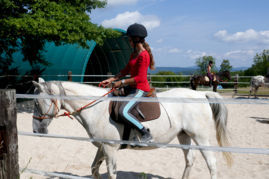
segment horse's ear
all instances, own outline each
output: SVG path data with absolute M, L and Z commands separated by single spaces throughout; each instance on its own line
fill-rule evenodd
M 45 81 L 43 78 L 39 77 L 38 80 L 39 84 L 40 83 L 46 82 Z
M 44 86 L 39 83 L 35 81 L 32 81 L 33 85 L 40 91 L 42 91 L 43 87 Z

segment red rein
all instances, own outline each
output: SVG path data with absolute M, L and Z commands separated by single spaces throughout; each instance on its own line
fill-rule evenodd
M 69 112 L 64 112 L 63 114 L 57 115 L 56 114 L 52 117 L 68 116 L 70 119 L 74 119 L 70 116 L 73 115 L 75 113 L 79 112 L 93 104 L 98 100 L 107 95 L 111 93 L 116 89 L 114 88 L 111 89 L 111 90 L 103 95 L 99 98 L 95 100 L 94 100 L 91 102 L 72 112 L 73 113 Z M 47 119 L 52 118 L 47 116 L 52 106 L 52 104 L 54 104 L 56 109 L 59 111 L 59 109 L 57 105 L 57 99 L 56 101 L 52 100 L 52 102 L 47 113 L 46 113 L 42 116 L 34 116 L 33 114 L 33 118 L 40 119 L 40 120 Z
M 70 115 L 74 114 L 75 113 L 79 112 L 93 104 L 98 100 L 107 95 L 111 93 L 116 89 L 114 88 L 111 89 L 111 90 L 103 95 L 98 99 L 94 100 L 91 102 L 85 105 L 71 113 L 69 112 L 65 112 L 62 114 L 55 116 L 58 117 L 63 116 L 67 116 L 71 119 L 73 119 Z

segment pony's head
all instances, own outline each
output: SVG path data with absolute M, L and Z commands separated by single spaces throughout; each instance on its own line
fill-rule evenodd
M 60 95 L 60 90 L 59 86 L 55 83 L 49 82 L 50 83 L 45 82 L 41 77 L 38 82 L 33 81 L 33 83 L 35 87 L 35 94 L 39 94 L 39 98 L 34 99 L 34 105 L 33 126 L 33 132 L 36 133 L 48 133 L 48 129 L 47 128 L 50 123 L 54 117 L 58 114 L 61 107 L 61 101 L 54 98 L 53 99 L 47 98 L 44 96 L 53 95 Z
M 224 71 L 222 71 L 222 76 L 228 78 L 226 79 L 231 80 L 231 78 L 230 71 L 226 70 Z

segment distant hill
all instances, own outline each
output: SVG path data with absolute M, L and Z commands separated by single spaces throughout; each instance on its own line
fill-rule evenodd
M 249 68 L 251 67 L 236 67 L 231 70 L 233 71 L 243 71 L 248 69 Z
M 194 66 L 192 67 L 155 67 L 157 68 L 153 71 L 150 70 L 149 73 L 154 74 L 155 74 L 161 71 L 169 71 L 173 72 L 177 74 L 180 73 L 184 75 L 188 75 L 193 74 L 198 70 L 198 67 Z M 231 71 L 240 71 L 248 69 L 250 67 L 236 67 L 231 69 L 233 70 Z

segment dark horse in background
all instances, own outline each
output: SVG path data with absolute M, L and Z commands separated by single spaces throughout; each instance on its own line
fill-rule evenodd
M 196 90 L 198 85 L 210 86 L 209 79 L 207 75 L 193 75 L 191 78 L 190 82 L 191 84 L 191 88 L 194 90 Z M 222 71 L 220 72 L 219 72 L 213 75 L 213 82 L 212 80 L 213 91 L 215 92 L 217 91 L 217 87 L 220 82 L 223 81 L 224 78 L 228 78 L 226 79 L 231 80 L 230 72 L 228 71 Z

